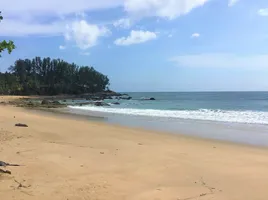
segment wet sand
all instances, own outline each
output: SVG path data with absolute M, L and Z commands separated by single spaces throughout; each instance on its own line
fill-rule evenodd
M 267 186 L 268 182 L 268 148 L 255 147 L 211 140 L 207 140 L 128 128 L 75 118 L 66 118 L 51 114 L 43 114 L 9 106 L 0 106 L 0 160 L 25 165 L 18 167 L 8 167 L 12 174 L 0 174 L 0 198 L 4 199 L 75 200 L 145 200 L 149 199 L 158 200 L 228 200 L 268 200 Z M 26 123 L 29 128 L 15 127 L 16 123 Z

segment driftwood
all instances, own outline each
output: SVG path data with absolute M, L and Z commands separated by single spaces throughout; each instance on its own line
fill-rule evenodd
M 15 126 L 20 127 L 29 127 L 27 126 L 29 125 L 25 124 L 17 123 L 19 124 L 15 124 Z
M 3 162 L 5 161 L 0 161 L 0 167 L 5 167 L 3 168 L 10 166 L 22 166 L 18 164 L 14 164 Z M 2 169 L 0 169 L 0 173 L 11 174 L 11 171 Z
M 14 164 L 3 162 L 5 161 L 0 161 L 0 165 L 1 167 L 14 166 L 22 166 L 18 164 Z
M 11 174 L 11 171 L 7 170 L 0 169 L 0 173 Z

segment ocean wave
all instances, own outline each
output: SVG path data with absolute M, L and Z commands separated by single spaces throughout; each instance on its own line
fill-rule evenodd
M 70 108 L 83 110 L 88 111 L 121 114 L 125 115 L 144 116 L 152 117 L 171 118 L 187 119 L 200 120 L 214 121 L 223 122 L 244 123 L 253 124 L 268 124 L 268 112 L 247 111 L 215 110 L 206 109 L 192 110 L 166 110 L 144 109 L 122 108 L 109 108 L 105 107 L 85 106 L 79 107 L 81 106 L 70 106 Z

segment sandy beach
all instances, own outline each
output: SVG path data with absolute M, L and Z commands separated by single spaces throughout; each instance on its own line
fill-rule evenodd
M 146 131 L 109 125 L 99 122 L 93 122 L 81 119 L 60 117 L 56 115 L 26 110 L 26 109 L 0 105 L 0 160 L 23 165 L 19 167 L 7 167 L 13 174 L 0 174 L 0 199 L 9 200 L 13 199 L 28 200 L 34 199 L 45 200 L 49 199 L 58 200 L 202 200 L 268 200 L 267 186 L 268 182 L 268 148 L 255 147 L 217 141 L 193 138 L 169 134 Z M 15 127 L 16 123 L 26 123 L 29 128 Z

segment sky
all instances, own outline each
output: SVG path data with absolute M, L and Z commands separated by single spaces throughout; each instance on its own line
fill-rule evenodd
M 81 65 L 91 66 L 110 77 L 111 89 L 124 92 L 139 91 L 268 91 L 268 0 L 97 0 L 78 0 L 74 1 L 56 0 L 37 1 L 33 0 L 0 0 L 1 9 L 4 20 L 0 22 L 0 40 L 13 40 L 17 48 L 10 55 L 5 52 L 0 59 L 0 70 L 4 71 L 18 59 L 31 58 L 36 56 L 58 58 Z

